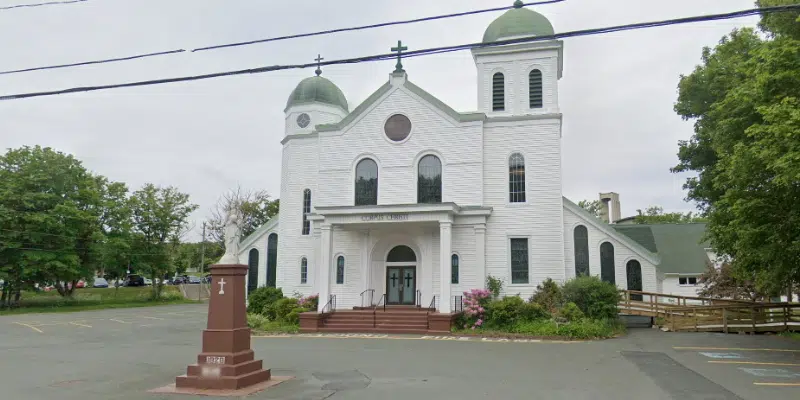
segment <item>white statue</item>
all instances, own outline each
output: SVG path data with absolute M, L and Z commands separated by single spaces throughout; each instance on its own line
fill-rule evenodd
M 226 214 L 226 218 L 223 227 L 223 238 L 225 246 L 225 252 L 218 264 L 239 264 L 239 247 L 242 229 L 243 219 L 241 212 L 238 206 L 232 203 Z

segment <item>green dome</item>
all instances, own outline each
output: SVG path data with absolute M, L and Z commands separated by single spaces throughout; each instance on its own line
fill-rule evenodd
M 318 102 L 340 107 L 348 112 L 348 104 L 345 96 L 341 90 L 331 81 L 320 76 L 315 76 L 304 79 L 300 82 L 289 97 L 286 108 L 302 104 Z
M 529 9 L 520 7 L 509 10 L 499 17 L 490 24 L 484 33 L 483 42 L 488 43 L 507 38 L 515 37 L 552 35 L 555 33 L 552 25 L 548 19 L 541 14 Z

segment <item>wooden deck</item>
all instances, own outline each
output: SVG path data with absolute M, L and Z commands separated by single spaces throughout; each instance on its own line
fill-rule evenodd
M 800 330 L 800 303 L 757 303 L 748 301 L 715 299 L 670 295 L 657 293 L 634 291 L 622 291 L 622 299 L 619 306 L 620 314 L 648 316 L 655 318 L 662 327 L 671 331 L 718 332 L 746 332 L 750 333 L 763 332 L 780 332 L 790 330 Z

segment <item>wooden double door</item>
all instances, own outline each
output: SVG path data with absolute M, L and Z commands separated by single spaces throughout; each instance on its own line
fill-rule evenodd
M 416 266 L 392 266 L 387 268 L 386 279 L 386 292 L 387 294 L 386 305 L 415 305 L 416 295 Z

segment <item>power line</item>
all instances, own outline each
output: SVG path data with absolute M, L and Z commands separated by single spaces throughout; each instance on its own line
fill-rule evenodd
M 6 10 L 20 8 L 24 8 L 44 6 L 53 5 L 59 5 L 77 3 L 86 2 L 90 0 L 70 0 L 68 1 L 55 1 L 42 3 L 28 4 L 14 5 L 12 6 L 0 7 L 0 10 Z
M 527 43 L 573 37 L 586 36 L 615 32 L 673 25 L 738 18 L 755 15 L 800 10 L 800 5 L 781 6 L 751 9 L 725 13 L 623 25 L 566 32 L 552 35 L 547 35 L 501 40 L 489 43 L 476 43 L 432 48 L 406 52 L 403 57 L 412 57 L 466 50 L 475 48 L 492 47 L 512 44 Z M 277 65 L 199 75 L 131 82 L 116 84 L 81 87 L 50 91 L 34 92 L 0 96 L 0 100 L 13 100 L 17 99 L 121 88 L 157 85 L 171 83 L 202 80 L 228 76 L 263 73 L 281 70 L 301 69 L 326 65 L 351 64 L 392 59 L 398 55 L 392 53 L 306 64 Z
M 124 61 L 156 56 L 174 54 L 187 51 L 184 49 L 175 49 L 177 50 L 172 50 L 153 53 L 142 54 L 133 56 L 124 57 L 93 61 L 80 62 L 76 63 L 56 65 L 41 67 L 37 67 L 22 69 L 5 71 L 1 71 L 0 75 L 41 70 L 64 68 L 78 66 Z
M 407 20 L 389 22 L 346 28 L 340 28 L 329 30 L 275 37 L 242 42 L 223 44 L 192 49 L 191 52 L 203 51 L 234 47 L 285 40 L 344 32 L 370 29 L 389 26 L 415 23 L 484 13 L 507 10 L 517 6 L 505 6 L 486 9 L 476 10 L 458 13 L 419 18 Z M 4 71 L 0 71 L 0 75 L 34 71 L 64 68 L 79 66 L 127 61 L 137 59 L 180 53 L 187 51 L 184 49 L 169 50 L 123 57 L 64 64 Z M 523 3 L 522 7 L 537 5 L 542 5 L 562 2 L 566 0 L 548 0 L 539 2 Z
M 507 10 L 515 8 L 558 3 L 566 0 L 551 0 L 545 1 L 526 3 L 521 4 L 519 7 L 515 5 L 478 10 L 427 17 L 405 20 L 367 25 L 357 27 L 343 28 L 308 33 L 298 34 L 255 40 L 217 45 L 198 48 L 190 50 L 193 52 L 235 47 L 298 38 L 330 34 L 344 32 L 407 24 L 430 21 L 449 18 L 472 15 L 491 12 Z

